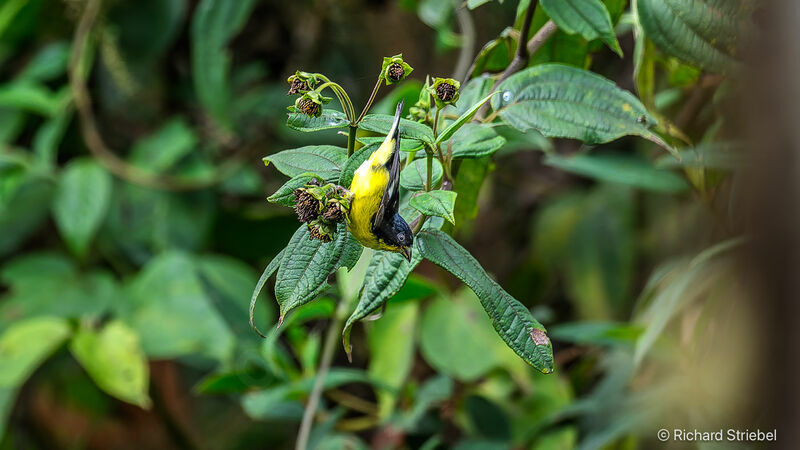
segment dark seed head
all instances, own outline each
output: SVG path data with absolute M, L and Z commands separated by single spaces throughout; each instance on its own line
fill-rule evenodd
M 289 89 L 287 95 L 291 95 L 300 94 L 310 90 L 309 86 L 307 82 L 298 78 L 295 78 L 291 80 Z
M 329 202 L 323 211 L 322 218 L 327 222 L 341 222 L 344 218 L 344 212 L 342 206 L 337 202 Z
M 293 192 L 297 201 L 295 206 L 295 210 L 298 218 L 301 222 L 307 223 L 317 218 L 319 211 L 319 201 L 303 189 L 297 189 Z
M 456 93 L 456 87 L 448 83 L 441 83 L 436 89 L 436 94 L 439 99 L 444 102 L 451 101 L 454 97 Z
M 315 102 L 309 98 L 302 98 L 297 104 L 299 111 L 306 115 L 313 117 L 318 117 L 321 113 L 321 109 L 320 104 Z
M 405 74 L 403 67 L 397 63 L 392 63 L 388 68 L 386 73 L 388 78 L 393 82 L 397 82 L 401 80 Z
M 329 234 L 324 231 L 320 225 L 313 225 L 309 224 L 309 232 L 310 230 L 309 240 L 318 239 L 323 242 L 331 242 L 332 238 Z

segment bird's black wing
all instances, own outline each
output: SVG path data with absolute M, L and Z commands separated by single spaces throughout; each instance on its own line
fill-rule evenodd
M 373 223 L 373 230 L 377 229 L 384 221 L 391 220 L 398 211 L 399 207 L 399 195 L 400 161 L 399 149 L 400 145 L 399 126 L 399 122 L 404 102 L 402 100 L 397 106 L 395 118 L 395 123 L 392 131 L 394 135 L 394 147 L 392 155 L 385 165 L 389 173 L 389 179 L 378 209 L 375 215 Z

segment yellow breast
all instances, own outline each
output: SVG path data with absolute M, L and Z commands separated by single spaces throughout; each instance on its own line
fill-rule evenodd
M 387 250 L 392 249 L 376 238 L 372 230 L 372 219 L 379 207 L 384 190 L 388 183 L 389 174 L 383 165 L 374 165 L 372 160 L 368 158 L 356 171 L 350 189 L 353 196 L 350 209 L 348 227 L 353 236 L 363 245 L 371 248 Z

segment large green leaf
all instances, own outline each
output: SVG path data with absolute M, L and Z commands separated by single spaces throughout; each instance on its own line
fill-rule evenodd
M 230 64 L 230 56 L 226 49 L 227 44 L 242 28 L 256 4 L 255 0 L 244 0 L 232 2 L 225 0 L 201 0 L 195 10 L 191 26 L 191 42 L 192 72 L 194 87 L 201 104 L 222 126 L 229 129 L 233 126 L 230 116 L 231 90 L 228 78 L 228 72 Z
M 294 194 L 295 189 L 303 187 L 313 180 L 322 181 L 322 178 L 315 174 L 310 172 L 306 172 L 295 176 L 278 189 L 279 190 L 266 199 L 270 202 L 278 204 L 283 206 L 294 207 L 296 202 Z
M 41 363 L 46 358 L 57 348 L 61 345 L 71 332 L 70 325 L 66 319 L 44 316 L 40 316 L 19 321 L 8 327 L 0 336 L 0 389 L 17 387 L 23 383 Z
M 342 128 L 348 126 L 349 123 L 345 114 L 339 111 L 330 109 L 324 109 L 321 115 L 317 117 L 313 117 L 299 112 L 289 113 L 286 125 L 290 128 L 299 131 L 306 132 L 310 132 L 336 128 Z
M 630 155 L 596 154 L 582 154 L 566 157 L 550 153 L 545 160 L 545 164 L 573 173 L 590 177 L 599 180 L 628 185 L 639 188 L 654 191 L 672 193 L 685 191 L 689 186 L 682 177 L 668 170 L 660 170 L 643 158 Z M 667 156 L 671 160 L 675 159 Z
M 420 150 L 422 149 L 424 144 L 420 141 L 415 139 L 405 138 L 407 139 L 401 139 L 400 146 L 400 151 L 408 152 Z M 364 136 L 362 137 L 357 137 L 357 140 L 365 145 L 376 144 L 380 145 L 386 138 L 382 136 Z
M 180 252 L 167 252 L 151 260 L 128 285 L 127 292 L 130 301 L 125 304 L 124 318 L 141 337 L 141 345 L 147 355 L 154 358 L 171 358 L 188 355 L 201 355 L 225 361 L 229 358 L 235 344 L 233 335 L 217 310 L 213 308 L 204 290 L 192 257 Z
M 347 159 L 347 150 L 343 148 L 329 145 L 312 145 L 283 151 L 264 157 L 263 161 L 267 165 L 271 162 L 283 174 L 292 177 L 308 172 L 312 172 L 322 177 L 326 180 L 332 181 L 338 178 Z
M 423 214 L 430 216 L 435 216 L 444 218 L 455 225 L 454 209 L 457 193 L 452 191 L 436 190 L 431 191 L 424 191 L 413 195 L 409 201 L 411 206 Z
M 506 139 L 498 134 L 492 127 L 475 123 L 468 123 L 456 132 L 450 141 L 442 146 L 446 152 L 452 151 L 453 158 L 477 158 L 485 156 L 490 156 L 505 145 Z
M 255 324 L 255 309 L 258 298 L 266 282 L 278 268 L 282 260 L 285 253 L 285 249 L 279 252 L 271 261 L 264 270 L 257 283 L 252 293 L 249 308 L 249 320 L 251 328 L 259 335 L 262 337 L 266 337 L 258 328 Z
M 401 138 L 407 138 L 419 140 L 430 144 L 434 142 L 433 132 L 430 128 L 422 124 L 405 119 L 401 119 L 399 127 L 399 133 Z M 380 133 L 385 135 L 389 132 L 394 121 L 393 115 L 375 114 L 371 114 L 364 117 L 359 125 L 362 130 Z
M 357 306 L 346 322 L 343 332 L 343 344 L 345 349 L 349 354 L 350 348 L 349 339 L 350 331 L 354 323 L 366 317 L 384 304 L 391 298 L 400 291 L 409 275 L 423 258 L 415 245 L 415 251 L 412 252 L 412 262 L 407 261 L 401 254 L 387 251 L 377 251 L 371 259 L 359 293 Z
M 401 171 L 400 178 L 400 185 L 406 189 L 413 191 L 424 190 L 427 182 L 427 160 L 424 158 L 415 160 Z M 431 180 L 434 187 L 441 181 L 443 174 L 443 169 L 441 164 L 437 158 L 434 158 L 432 162 L 432 176 Z
M 570 34 L 578 33 L 589 41 L 600 37 L 613 51 L 622 56 L 622 51 L 616 38 L 609 13 L 602 1 L 598 0 L 541 0 L 541 5 L 547 13 L 558 26 L 562 30 Z
M 311 240 L 307 225 L 300 226 L 291 239 L 285 250 L 286 257 L 282 259 L 277 271 L 277 279 L 275 287 L 275 295 L 280 308 L 280 314 L 282 318 L 291 310 L 312 300 L 327 287 L 327 277 L 337 268 L 341 266 L 341 260 L 346 253 L 345 247 L 353 248 L 353 244 L 344 224 L 339 224 L 337 231 L 332 242 L 324 243 L 317 239 Z
M 541 64 L 512 75 L 497 87 L 503 94 L 492 98 L 492 106 L 504 121 L 522 131 L 533 127 L 549 137 L 562 137 L 578 139 L 590 144 L 604 143 L 626 135 L 638 135 L 657 143 L 671 152 L 676 152 L 648 128 L 649 124 L 657 124 L 657 119 L 651 115 L 634 95 L 617 87 L 612 81 L 588 71 L 560 64 Z
M 354 152 L 347 160 L 341 173 L 338 184 L 344 187 L 349 187 L 351 183 L 355 172 L 361 164 L 369 158 L 374 151 L 378 148 L 380 144 L 378 141 L 367 145 Z
M 444 268 L 461 280 L 474 291 L 491 320 L 494 328 L 506 344 L 524 360 L 543 373 L 550 373 L 553 369 L 553 361 L 552 346 L 544 328 L 531 314 L 527 308 L 509 294 L 496 282 L 490 277 L 470 253 L 444 232 L 423 230 L 415 237 L 419 242 L 418 247 L 425 258 Z
M 740 65 L 735 58 L 738 43 L 745 29 L 745 13 L 750 10 L 747 2 L 735 0 L 636 0 L 639 22 L 648 38 L 659 48 L 669 54 L 713 72 L 724 73 Z
M 146 408 L 150 405 L 148 386 L 149 371 L 146 358 L 140 346 L 139 337 L 136 332 L 120 321 L 115 320 L 105 325 L 99 332 L 88 329 L 83 329 L 77 332 L 71 341 L 70 348 L 73 354 L 97 385 L 107 393 L 124 401 Z
M 131 151 L 130 159 L 132 163 L 140 167 L 154 171 L 159 172 L 169 169 L 194 149 L 197 144 L 197 137 L 187 122 L 182 118 L 173 118 L 166 122 L 162 127 L 152 134 L 138 140 L 134 145 Z
M 79 256 L 84 256 L 95 233 L 100 226 L 108 210 L 111 198 L 112 182 L 110 174 L 93 160 L 83 159 L 71 162 L 66 168 L 60 179 L 53 205 L 53 211 L 56 224 L 70 249 Z

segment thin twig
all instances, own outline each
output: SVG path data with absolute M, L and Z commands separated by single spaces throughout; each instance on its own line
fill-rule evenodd
M 475 49 L 476 33 L 475 25 L 469 12 L 465 5 L 457 0 L 453 0 L 457 5 L 455 11 L 456 18 L 458 22 L 462 37 L 462 45 L 460 51 L 458 60 L 454 71 L 453 78 L 461 81 L 466 84 L 466 79 L 470 76 L 469 71 L 471 64 L 471 59 Z
M 547 21 L 529 41 L 526 46 L 529 55 L 535 54 L 544 44 L 558 29 L 557 25 L 551 20 Z
M 383 80 L 382 77 L 378 77 L 378 79 L 375 85 L 369 98 L 362 111 L 354 123 L 357 124 L 361 121 L 368 111 L 374 100 L 381 85 Z
M 167 175 L 162 175 L 144 170 L 125 161 L 108 148 L 98 130 L 85 80 L 81 73 L 81 59 L 85 52 L 89 36 L 98 18 L 102 5 L 102 0 L 89 0 L 85 5 L 74 34 L 72 50 L 70 55 L 68 75 L 75 106 L 80 118 L 81 131 L 85 144 L 93 155 L 104 167 L 117 176 L 134 184 L 156 189 L 179 191 L 201 189 L 214 185 L 228 177 L 239 164 L 237 160 L 233 158 L 223 163 L 215 175 L 206 179 L 189 179 Z

